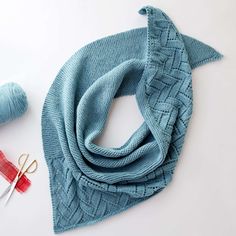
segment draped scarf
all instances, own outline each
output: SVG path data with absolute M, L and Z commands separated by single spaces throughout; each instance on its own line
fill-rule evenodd
M 43 107 L 42 118 L 42 136 L 45 157 L 49 171 L 51 196 L 52 200 L 54 229 L 56 233 L 81 226 L 91 224 L 118 213 L 160 192 L 171 180 L 179 156 L 181 151 L 192 110 L 192 83 L 191 70 L 198 66 L 221 58 L 221 54 L 209 46 L 193 38 L 179 33 L 175 26 L 168 16 L 159 9 L 148 6 L 141 9 L 139 13 L 143 15 L 147 15 L 148 23 L 147 27 L 130 30 L 100 39 L 85 46 L 75 53 L 64 65 L 56 77 L 48 93 Z M 114 99 L 128 95 L 134 95 L 141 113 L 144 119 L 143 123 L 122 146 L 115 148 L 103 147 L 95 144 L 94 140 L 101 135 L 105 125 L 109 109 Z

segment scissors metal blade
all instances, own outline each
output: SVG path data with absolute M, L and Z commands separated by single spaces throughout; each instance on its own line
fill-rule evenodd
M 6 207 L 6 203 L 7 204 L 9 200 L 12 195 L 12 194 L 14 191 L 16 185 L 18 181 L 18 177 L 15 181 L 14 179 L 14 183 L 13 181 L 10 187 L 9 194 L 8 192 L 7 197 L 4 204 Z
M 11 189 L 11 185 L 9 185 L 0 196 L 0 199 L 4 197 L 10 190 Z

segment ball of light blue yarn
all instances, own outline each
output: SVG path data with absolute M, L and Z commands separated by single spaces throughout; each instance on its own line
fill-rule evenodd
M 18 84 L 14 83 L 8 83 L 1 86 L 0 87 L 0 124 L 2 124 L 13 120 L 23 115 L 26 111 L 28 107 L 27 97 L 24 91 Z

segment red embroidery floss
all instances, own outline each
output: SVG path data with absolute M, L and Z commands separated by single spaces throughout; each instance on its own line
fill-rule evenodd
M 1 175 L 10 183 L 13 181 L 18 171 L 17 167 L 12 163 L 9 161 L 7 159 L 2 151 L 0 149 L 0 175 Z M 31 182 L 24 174 L 17 183 L 15 188 L 16 188 L 17 191 L 21 193 L 26 191 L 31 184 Z

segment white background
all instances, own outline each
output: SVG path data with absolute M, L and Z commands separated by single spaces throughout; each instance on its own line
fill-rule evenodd
M 22 118 L 0 127 L 0 148 L 14 164 L 22 152 L 29 152 L 32 158 L 36 158 L 39 163 L 38 172 L 29 176 L 33 184 L 27 192 L 21 195 L 16 191 L 6 209 L 0 201 L 0 236 L 47 236 L 54 235 L 52 228 L 52 211 L 50 199 L 47 167 L 45 163 L 42 146 L 40 122 L 43 102 L 50 85 L 62 65 L 77 49 L 90 42 L 105 36 L 134 28 L 146 26 L 146 18 L 136 13 L 143 5 L 153 5 L 165 11 L 175 23 L 180 31 L 211 45 L 225 55 L 223 60 L 200 67 L 193 72 L 194 109 L 183 150 L 172 182 L 163 192 L 141 204 L 95 225 L 81 228 L 64 233 L 64 235 L 97 236 L 119 235 L 154 236 L 236 236 L 236 94 L 236 45 L 236 0 L 183 0 L 133 1 L 121 0 L 117 1 L 67 0 L 10 0 L 6 1 L 0 0 L 0 82 L 14 81 L 19 83 L 26 91 L 29 101 L 29 110 Z M 133 98 L 122 98 L 114 103 L 106 130 L 99 143 L 106 146 L 118 146 L 124 143 L 141 123 L 142 119 L 137 107 L 136 102 Z M 0 192 L 6 185 L 6 181 L 0 176 Z

